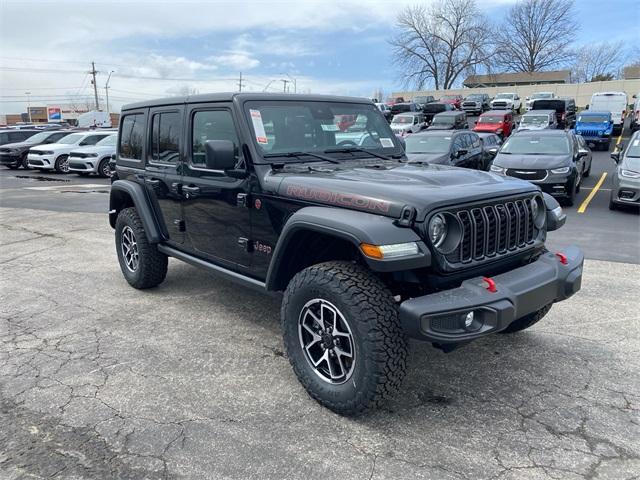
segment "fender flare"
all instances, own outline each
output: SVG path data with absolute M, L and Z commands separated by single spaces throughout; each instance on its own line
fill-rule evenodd
M 130 203 L 135 207 L 143 225 L 147 238 L 150 243 L 159 243 L 163 238 L 161 232 L 145 191 L 143 187 L 137 183 L 126 180 L 115 180 L 111 186 L 110 198 L 109 215 L 110 225 L 114 228 L 119 211 Z M 126 199 L 129 198 L 130 202 Z
M 395 225 L 395 219 L 388 217 L 356 211 L 327 207 L 304 207 L 290 216 L 283 228 L 276 245 L 272 259 L 270 263 L 265 284 L 267 290 L 278 290 L 285 256 L 289 250 L 289 246 L 296 233 L 300 231 L 312 231 L 329 235 L 348 241 L 355 246 L 358 251 L 361 243 L 368 243 L 374 245 L 396 244 L 414 242 L 418 244 L 419 254 L 395 259 L 386 259 L 378 260 L 361 255 L 371 269 L 380 272 L 389 272 L 427 267 L 431 265 L 431 255 L 429 250 L 417 233 L 411 229 Z

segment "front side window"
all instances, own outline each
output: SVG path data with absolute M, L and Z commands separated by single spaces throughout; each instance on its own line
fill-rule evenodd
M 192 121 L 192 163 L 196 166 L 205 167 L 206 163 L 205 146 L 206 141 L 211 140 L 227 140 L 232 141 L 235 147 L 236 158 L 238 155 L 238 147 L 239 143 L 232 116 L 228 110 L 213 110 L 209 111 L 197 111 L 193 114 Z
M 132 114 L 124 116 L 122 123 L 119 155 L 124 158 L 131 159 L 142 160 L 144 128 L 144 114 Z
M 167 112 L 154 114 L 152 118 L 151 147 L 151 157 L 153 161 L 173 163 L 177 162 L 179 158 L 179 139 L 181 127 L 181 120 L 179 112 Z

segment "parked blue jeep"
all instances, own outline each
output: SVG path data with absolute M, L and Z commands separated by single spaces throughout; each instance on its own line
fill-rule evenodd
M 575 126 L 575 133 L 582 136 L 589 145 L 602 146 L 603 151 L 609 149 L 613 127 L 612 113 L 603 111 L 583 111 L 578 116 Z

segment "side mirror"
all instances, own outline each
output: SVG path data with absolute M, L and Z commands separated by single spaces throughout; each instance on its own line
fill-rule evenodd
M 234 143 L 229 140 L 206 140 L 205 145 L 206 165 L 208 169 L 217 170 L 227 170 L 232 169 L 236 166 L 235 150 Z
M 497 155 L 498 149 L 498 147 L 492 147 L 488 149 L 487 148 L 487 152 L 492 156 L 493 156 Z
M 116 154 L 115 153 L 110 156 L 111 160 L 115 161 L 116 159 Z
M 585 110 L 589 110 L 589 105 L 586 105 L 585 108 Z
M 466 149 L 460 149 L 455 152 L 455 158 L 459 158 L 467 154 L 468 152 L 468 150 Z
M 620 151 L 615 151 L 610 154 L 610 155 L 613 160 L 617 163 L 621 162 L 620 161 Z
M 579 150 L 577 154 L 577 158 L 581 158 L 586 156 L 588 155 L 588 151 L 584 150 Z

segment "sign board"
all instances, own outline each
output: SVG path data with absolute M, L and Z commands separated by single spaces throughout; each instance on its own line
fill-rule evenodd
M 56 106 L 53 107 L 49 106 L 51 107 L 47 107 L 47 118 L 49 122 L 58 122 L 62 121 L 62 112 L 61 108 Z

